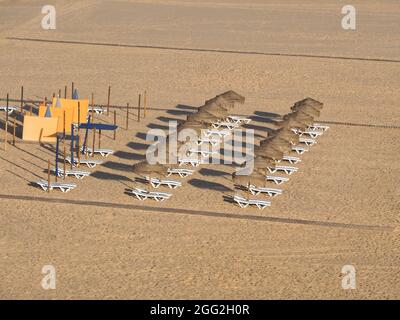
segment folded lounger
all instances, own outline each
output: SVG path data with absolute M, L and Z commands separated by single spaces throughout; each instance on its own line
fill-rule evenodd
M 268 201 L 253 199 L 247 199 L 239 195 L 235 195 L 233 198 L 233 199 L 241 208 L 245 208 L 250 205 L 254 205 L 258 207 L 258 209 L 263 209 L 266 207 L 271 205 L 271 203 L 272 202 Z
M 273 181 L 278 185 L 279 185 L 285 182 L 289 181 L 289 178 L 285 177 L 275 176 L 266 176 L 266 180 L 269 181 Z
M 199 160 L 195 158 L 179 158 L 178 160 L 179 166 L 185 165 L 188 164 L 193 165 L 191 166 L 195 167 L 199 166 L 202 162 Z
M 193 174 L 194 170 L 186 169 L 173 168 L 169 168 L 168 171 L 167 176 L 169 176 L 173 174 L 177 174 L 181 177 L 183 178 L 188 176 L 189 175 Z
M 103 114 L 105 112 L 103 108 L 101 107 L 93 107 L 89 106 L 88 110 L 89 112 L 93 112 L 97 114 Z
M 73 176 L 76 178 L 81 180 L 82 179 L 90 175 L 90 172 L 78 170 L 66 170 L 65 172 L 65 176 Z M 64 170 L 59 168 L 58 171 L 58 177 L 63 177 L 64 175 Z M 54 169 L 50 170 L 54 173 L 57 171 Z
M 232 130 L 238 127 L 239 127 L 239 125 L 235 123 L 226 121 L 218 121 L 213 123 L 212 122 L 212 126 L 217 129 L 221 127 L 227 128 L 228 130 Z
M 232 122 L 238 124 L 246 123 L 247 124 L 251 122 L 251 119 L 243 117 L 237 116 L 228 116 L 226 119 L 227 122 Z
M 146 177 L 146 179 L 154 188 L 158 188 L 158 187 L 163 185 L 167 186 L 172 189 L 182 186 L 181 182 L 177 181 L 169 180 L 161 180 L 157 178 Z
M 277 161 L 278 163 L 282 161 L 287 161 L 291 163 L 292 164 L 296 164 L 302 161 L 301 160 L 301 159 L 297 157 L 289 156 L 283 156 L 283 158 L 282 159 Z
M 49 190 L 57 189 L 61 190 L 63 192 L 67 192 L 75 188 L 77 184 L 71 183 L 56 182 L 52 182 L 51 181 Z M 40 180 L 35 183 L 37 184 L 45 191 L 47 191 L 49 186 L 48 181 L 44 180 Z
M 198 144 L 199 146 L 203 144 L 204 143 L 208 143 L 212 145 L 212 146 L 216 146 L 221 143 L 220 140 L 207 138 L 199 138 L 197 142 L 197 146 Z
M 210 129 L 205 131 L 205 136 L 208 137 L 215 136 L 215 135 L 221 138 L 227 136 L 231 134 L 229 130 L 212 130 Z
M 13 106 L 0 106 L 0 111 L 7 111 L 8 113 L 9 114 L 10 114 L 16 110 L 17 110 L 17 107 Z
M 107 157 L 109 155 L 114 153 L 114 151 L 110 149 L 96 149 L 95 147 L 94 152 L 95 153 L 102 155 L 100 156 Z M 91 156 L 92 154 L 92 148 L 88 147 L 85 148 L 85 151 L 82 146 L 81 150 L 84 154 L 87 151 Z
M 169 193 L 157 192 L 150 192 L 146 190 L 137 188 L 135 188 L 130 190 L 127 192 L 131 193 L 136 196 L 139 200 L 143 201 L 147 199 L 147 198 L 156 200 L 158 202 L 165 201 L 163 200 L 168 199 L 173 195 Z
M 292 149 L 292 151 L 294 151 L 299 154 L 303 154 L 303 153 L 308 151 L 309 150 L 299 146 L 293 146 Z
M 282 171 L 289 175 L 290 175 L 295 172 L 299 170 L 298 169 L 297 167 L 283 166 L 277 166 L 273 167 L 268 167 L 268 169 L 270 173 L 274 173 L 278 171 Z
M 307 145 L 307 146 L 311 146 L 317 143 L 316 140 L 312 139 L 300 138 L 299 141 L 301 143 L 303 143 Z
M 82 159 L 81 157 L 80 162 L 81 166 L 83 164 L 87 165 L 89 168 L 93 168 L 97 165 L 103 164 L 102 163 L 102 161 L 93 159 Z M 75 167 L 78 163 L 78 159 L 74 158 L 74 162 L 73 164 Z M 66 157 L 65 160 L 69 163 L 71 164 L 71 159 L 70 157 Z
M 310 130 L 315 130 L 313 131 L 318 130 L 327 131 L 329 128 L 329 126 L 324 125 L 316 123 L 315 123 L 307 128 Z
M 246 188 L 254 195 L 259 195 L 260 193 L 264 193 L 269 195 L 270 197 L 282 194 L 282 190 L 281 189 L 277 189 L 264 187 L 259 187 L 252 185 L 250 185 Z
M 199 150 L 191 149 L 189 150 L 188 151 L 188 156 L 190 156 L 194 154 L 199 154 L 204 158 L 206 158 L 212 155 L 218 153 L 215 151 Z

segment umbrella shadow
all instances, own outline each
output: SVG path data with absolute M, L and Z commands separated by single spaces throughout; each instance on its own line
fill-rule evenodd
M 188 181 L 189 184 L 200 189 L 206 189 L 222 192 L 232 191 L 233 190 L 229 188 L 222 184 L 214 182 L 204 180 L 196 179 L 192 179 Z
M 215 176 L 213 177 L 226 176 L 230 174 L 226 172 L 221 170 L 210 169 L 204 168 L 202 168 L 198 171 L 201 175 L 206 176 Z
M 143 160 L 147 157 L 143 154 L 136 153 L 132 152 L 118 151 L 114 153 L 114 157 L 115 156 L 122 159 L 131 160 Z

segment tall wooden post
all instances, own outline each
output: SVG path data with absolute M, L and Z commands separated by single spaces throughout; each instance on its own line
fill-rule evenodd
M 30 112 L 30 116 L 32 116 L 33 112 L 33 107 L 31 103 L 30 106 L 30 110 L 29 108 Z
M 64 109 L 63 114 L 63 137 L 65 140 L 66 132 L 66 112 Z
M 7 142 L 8 144 L 7 140 L 8 126 L 8 115 L 9 99 L 9 95 L 7 92 L 6 107 L 6 112 L 5 129 L 5 140 L 4 149 L 6 152 L 7 148 Z
M 114 126 L 116 126 L 116 110 L 114 110 Z M 116 140 L 116 129 L 114 129 L 114 135 L 113 139 Z
M 101 129 L 99 129 L 99 133 L 98 138 L 99 142 L 98 140 L 98 148 L 101 149 L 101 133 L 102 135 Z
M 61 98 L 61 89 L 59 89 L 58 93 L 58 97 Z
M 141 110 L 141 94 L 139 94 L 138 99 L 138 122 L 140 122 Z
M 74 86 L 74 82 L 72 82 L 71 89 L 72 87 L 71 92 L 71 98 L 73 98 Z
M 91 157 L 94 157 L 95 144 L 96 130 L 97 129 L 93 129 L 93 137 L 92 152 Z
M 65 85 L 64 90 L 64 97 L 66 100 L 67 96 L 67 85 Z
M 65 181 L 66 175 L 66 151 L 65 136 L 63 139 L 63 177 Z
M 111 87 L 112 86 L 109 86 L 108 91 L 107 107 L 107 116 L 109 116 L 110 103 Z
M 50 176 L 50 160 L 48 160 L 48 186 L 47 191 L 49 194 L 50 190 L 50 185 L 51 181 Z
M 14 116 L 13 123 L 13 146 L 15 146 L 16 129 L 16 119 Z
M 126 128 L 128 131 L 129 123 L 129 103 L 127 103 L 127 107 L 125 108 L 127 108 L 126 115 Z
M 21 94 L 20 109 L 22 115 L 23 111 L 24 103 L 23 97 L 24 99 L 24 88 L 25 87 L 21 86 Z
M 144 93 L 143 101 L 144 109 L 144 118 L 146 117 L 147 105 L 147 90 L 145 90 Z

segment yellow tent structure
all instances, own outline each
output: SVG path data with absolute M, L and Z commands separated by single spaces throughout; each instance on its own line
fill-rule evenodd
M 23 125 L 23 140 L 28 141 L 52 142 L 56 142 L 57 129 L 58 123 L 58 117 L 45 117 L 29 116 L 25 115 Z

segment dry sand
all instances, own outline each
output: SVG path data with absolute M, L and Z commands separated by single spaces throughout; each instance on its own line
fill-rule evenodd
M 35 144 L 18 144 L 0 152 L 0 299 L 123 298 L 189 299 L 200 298 L 283 299 L 400 298 L 399 232 L 400 120 L 399 100 L 400 62 L 335 59 L 339 56 L 398 60 L 400 8 L 397 1 L 373 2 L 353 1 L 358 11 L 358 30 L 345 32 L 340 26 L 342 4 L 335 1 L 317 4 L 312 1 L 268 2 L 215 1 L 202 3 L 183 1 L 110 1 L 76 1 L 67 5 L 55 0 L 57 11 L 57 31 L 40 30 L 40 1 L 0 1 L 0 42 L 1 96 L 19 97 L 19 86 L 23 84 L 27 98 L 41 99 L 74 80 L 82 97 L 95 93 L 96 102 L 106 103 L 108 84 L 112 85 L 112 103 L 136 105 L 137 94 L 147 88 L 151 108 L 145 120 L 138 123 L 133 110 L 129 130 L 125 130 L 125 114 L 119 109 L 117 142 L 106 132 L 102 144 L 117 151 L 88 177 L 78 183 L 78 188 L 67 194 L 56 192 L 48 194 L 28 184 L 46 176 L 47 159 L 53 159 L 53 151 Z M 231 88 L 246 96 L 246 104 L 235 109 L 235 113 L 249 116 L 287 113 L 293 102 L 310 95 L 326 104 L 321 117 L 331 127 L 302 158 L 299 169 L 283 187 L 284 194 L 272 199 L 272 206 L 262 211 L 253 208 L 244 210 L 223 201 L 223 196 L 235 192 L 228 176 L 234 168 L 224 165 L 207 165 L 199 168 L 195 174 L 182 180 L 183 187 L 173 191 L 173 197 L 164 203 L 140 202 L 123 193 L 126 187 L 137 186 L 130 166 L 142 158 L 148 143 L 143 138 L 149 128 L 165 128 L 171 119 L 181 119 L 208 98 Z M 286 56 L 190 51 L 166 49 L 83 45 L 10 40 L 6 37 L 96 42 L 290 54 Z M 44 291 L 41 287 L 41 267 L 46 264 L 53 264 L 57 271 L 57 290 Z M 341 289 L 341 267 L 347 264 L 355 265 L 357 272 L 357 290 Z M 256 116 L 250 126 L 261 137 L 271 125 Z M 325 55 L 333 58 L 306 57 L 302 55 Z M 112 117 L 102 116 L 100 121 L 111 122 Z

